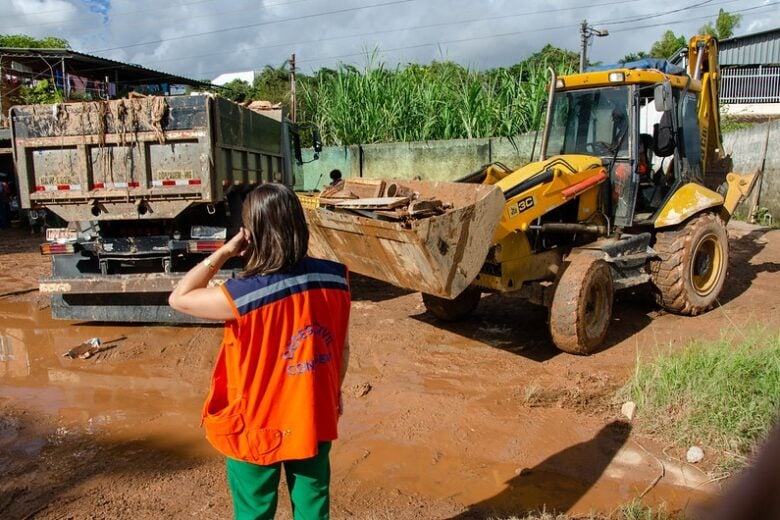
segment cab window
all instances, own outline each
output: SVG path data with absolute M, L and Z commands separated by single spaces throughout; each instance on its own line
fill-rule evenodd
M 557 93 L 553 101 L 553 114 L 546 155 L 571 154 L 581 154 L 612 157 L 627 157 L 629 145 L 629 91 L 627 87 L 603 87 L 601 88 Z

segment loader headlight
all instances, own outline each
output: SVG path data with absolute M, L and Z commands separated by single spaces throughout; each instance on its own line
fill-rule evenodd
M 621 83 L 625 81 L 625 76 L 624 72 L 610 72 L 608 78 L 610 82 L 616 82 Z
M 560 89 L 565 87 L 565 84 L 563 79 L 562 78 L 558 78 L 556 81 L 556 89 Z

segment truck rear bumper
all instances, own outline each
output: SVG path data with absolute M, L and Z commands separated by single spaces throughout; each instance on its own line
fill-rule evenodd
M 51 294 L 51 304 L 52 318 L 60 320 L 76 320 L 106 322 L 135 323 L 179 324 L 205 324 L 222 325 L 223 321 L 206 320 L 182 314 L 167 305 L 167 293 L 130 293 L 126 294 Z
M 151 273 L 147 274 L 71 277 L 53 277 L 40 280 L 39 286 L 40 292 L 51 296 L 52 317 L 56 319 L 135 323 L 204 323 L 221 324 L 222 322 L 196 318 L 177 312 L 167 304 L 168 296 L 185 273 L 175 274 Z M 232 276 L 232 272 L 219 272 L 210 282 L 209 286 L 216 286 Z
M 92 294 L 153 293 L 170 293 L 179 281 L 183 278 L 184 274 L 147 273 L 149 274 L 135 274 L 100 276 L 101 275 L 68 278 L 58 277 L 44 278 L 39 281 L 39 291 L 44 294 Z M 219 273 L 210 281 L 209 286 L 215 286 L 220 284 L 231 277 L 231 273 Z

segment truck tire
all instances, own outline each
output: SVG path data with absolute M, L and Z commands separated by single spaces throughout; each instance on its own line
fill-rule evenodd
M 587 255 L 574 256 L 561 276 L 556 287 L 550 309 L 550 330 L 553 341 L 560 350 L 573 354 L 590 354 L 602 344 L 611 320 L 613 300 L 613 286 L 611 270 L 607 263 L 598 257 Z
M 652 281 L 656 291 L 656 300 L 666 310 L 673 313 L 692 316 L 702 313 L 714 306 L 725 282 L 727 272 L 729 252 L 728 237 L 723 221 L 714 213 L 703 213 L 691 219 L 683 226 L 675 230 L 656 233 L 654 248 L 660 259 L 651 261 L 650 266 Z
M 476 308 L 481 298 L 481 289 L 470 286 L 454 299 L 448 299 L 439 297 L 425 293 L 422 293 L 423 302 L 427 310 L 438 319 L 447 322 L 455 322 L 460 321 L 468 317 Z

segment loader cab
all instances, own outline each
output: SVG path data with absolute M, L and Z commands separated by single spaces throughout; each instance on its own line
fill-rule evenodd
M 551 121 L 545 154 L 548 157 L 573 154 L 594 156 L 599 158 L 609 171 L 609 182 L 604 184 L 602 203 L 609 220 L 619 226 L 630 225 L 633 215 L 637 184 L 634 166 L 637 161 L 637 131 L 635 103 L 635 87 L 631 85 L 616 85 L 557 92 L 553 100 Z
M 556 92 L 552 102 L 552 113 L 545 152 L 546 157 L 574 154 L 598 157 L 609 172 L 609 182 L 604 184 L 602 202 L 605 214 L 615 226 L 624 228 L 649 223 L 676 189 L 684 183 L 701 180 L 701 151 L 697 112 L 697 92 L 675 89 L 667 82 L 660 84 L 628 84 L 610 85 Z

